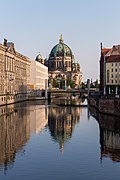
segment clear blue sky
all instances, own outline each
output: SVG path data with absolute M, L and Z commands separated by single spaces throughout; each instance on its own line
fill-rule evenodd
M 120 44 L 120 21 L 119 23 L 120 15 L 120 0 L 59 0 L 61 1 L 55 0 L 5 0 L 0 2 L 0 43 L 4 43 L 3 42 L 4 37 L 10 41 L 14 42 L 16 50 L 34 60 L 39 51 L 44 57 L 48 57 L 52 47 L 58 43 L 59 38 L 61 33 L 63 36 L 64 42 L 70 47 L 74 54 L 76 59 L 80 64 L 83 75 L 83 81 L 89 78 L 95 79 L 99 79 L 99 69 L 100 47 L 100 42 L 103 42 L 103 47 L 111 47 L 115 44 Z

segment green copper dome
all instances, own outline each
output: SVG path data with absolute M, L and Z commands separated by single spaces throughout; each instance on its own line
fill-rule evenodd
M 43 59 L 41 54 L 39 53 L 36 58 L 36 61 L 38 61 L 42 59 Z
M 50 54 L 50 58 L 53 57 L 66 56 L 71 56 L 72 58 L 72 52 L 70 48 L 65 44 L 63 43 L 62 34 L 60 37 L 59 44 L 55 45 L 52 49 Z
M 44 59 L 42 55 L 39 53 L 36 57 L 36 59 L 35 60 L 43 64 L 44 63 Z

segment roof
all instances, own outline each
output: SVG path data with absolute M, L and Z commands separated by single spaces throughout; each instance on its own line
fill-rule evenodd
M 35 61 L 40 62 L 38 63 L 44 64 L 44 60 L 43 56 L 39 53 L 36 58 Z
M 12 45 L 14 45 L 14 43 L 12 42 L 7 42 L 7 46 L 8 48 Z
M 112 48 L 102 48 L 102 53 L 104 54 L 108 53 L 111 49 Z
M 59 43 L 53 47 L 50 53 L 49 59 L 53 57 L 67 56 L 71 56 L 72 58 L 72 52 L 69 46 L 64 43 L 63 44 L 62 34 L 60 37 Z
M 113 46 L 108 52 L 106 55 L 107 56 L 116 55 L 120 55 L 120 45 L 113 45 Z
M 108 57 L 106 61 L 109 62 L 120 62 L 120 55 L 112 55 Z

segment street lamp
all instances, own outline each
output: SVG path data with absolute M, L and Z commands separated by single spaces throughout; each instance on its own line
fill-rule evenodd
M 87 79 L 87 84 L 88 96 L 89 97 L 90 85 L 90 79 Z

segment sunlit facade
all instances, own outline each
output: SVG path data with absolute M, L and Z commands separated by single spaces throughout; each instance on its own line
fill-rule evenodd
M 25 100 L 27 97 L 27 84 L 29 83 L 30 79 L 30 62 L 29 58 L 19 53 L 15 50 L 15 47 L 13 42 L 8 42 L 5 38 L 3 44 L 0 44 L 0 102 L 1 106 L 3 104 L 12 103 L 18 101 Z
M 48 79 L 48 68 L 43 64 L 37 61 L 35 61 L 31 60 L 30 67 L 30 85 L 31 89 L 36 90 L 45 90 L 46 87 L 47 89 Z
M 100 66 L 100 90 L 102 93 L 103 94 L 116 94 L 120 95 L 120 45 L 115 45 L 111 48 L 103 48 L 101 43 L 101 49 Z

